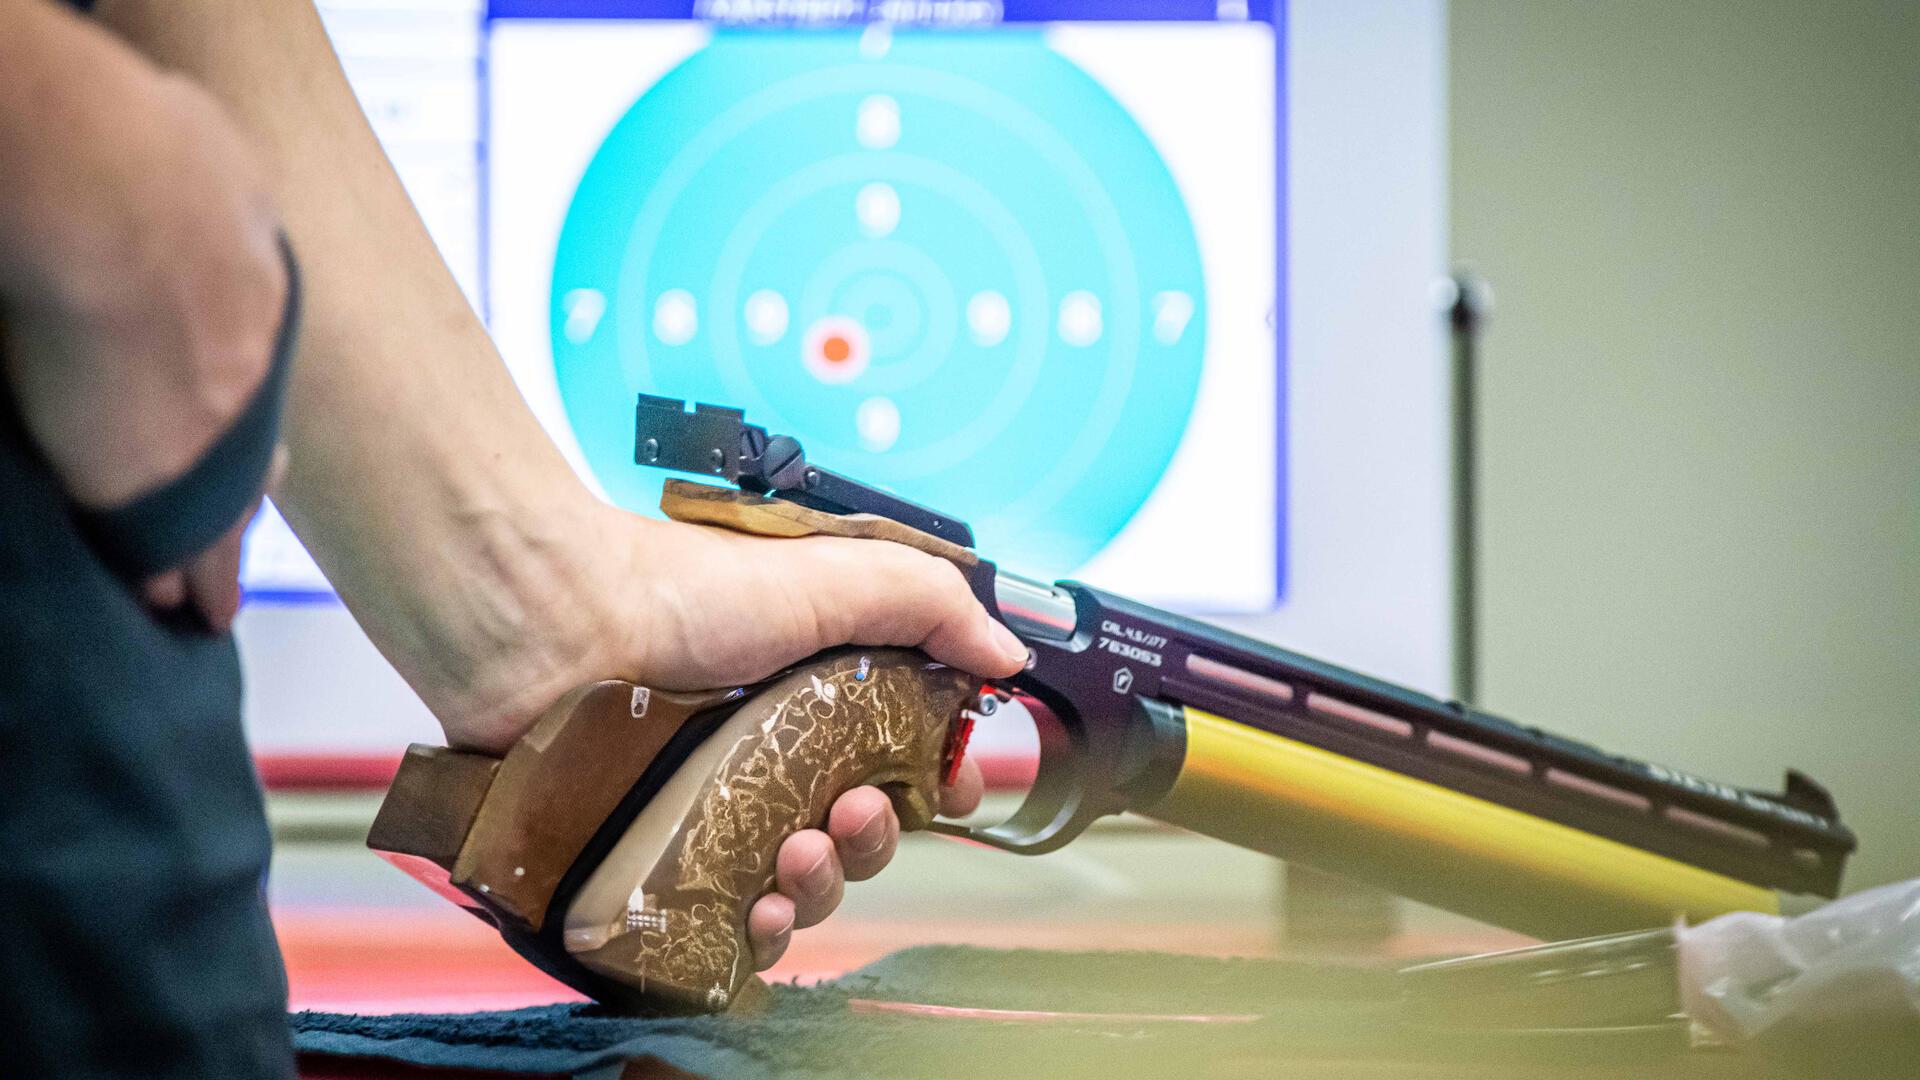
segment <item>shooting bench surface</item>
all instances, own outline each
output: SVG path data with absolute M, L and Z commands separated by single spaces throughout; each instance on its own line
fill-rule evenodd
M 313 1078 L 575 1076 L 628 1080 L 646 1077 L 877 1076 L 1109 1077 L 1116 1076 L 1368 1078 L 1429 1077 L 1731 1078 L 1757 1075 L 1751 1064 L 1731 1055 L 1686 1053 L 1679 1033 L 1640 1031 L 1571 1038 L 1493 1039 L 1401 1028 L 1391 967 L 1186 957 L 1169 954 L 1006 951 L 934 946 L 905 950 L 817 990 L 778 986 L 762 1014 L 648 1020 L 610 1017 L 589 1005 L 565 1005 L 508 1013 L 379 1018 L 308 1015 L 298 1021 L 302 1049 L 343 1049 L 449 1066 L 431 1070 L 311 1053 L 303 1058 L 303 1075 Z M 491 1061 L 519 1071 L 475 1070 Z

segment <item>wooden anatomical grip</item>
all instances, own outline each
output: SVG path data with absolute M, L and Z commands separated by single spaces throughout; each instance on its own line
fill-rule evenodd
M 533 933 L 544 926 L 551 897 L 570 867 L 676 732 L 693 720 L 739 699 L 740 690 L 694 694 L 659 692 L 617 679 L 579 687 L 552 706 L 502 758 L 426 745 L 410 746 L 370 831 L 368 845 L 435 890 L 507 930 Z
M 664 485 L 660 508 L 671 520 L 712 526 L 752 535 L 789 538 L 819 535 L 895 542 L 953 562 L 964 572 L 980 564 L 976 551 L 920 531 L 897 521 L 872 514 L 832 514 L 784 500 L 733 489 L 669 478 Z
M 833 800 L 852 787 L 874 784 L 890 794 L 904 829 L 924 828 L 935 813 L 949 722 L 967 706 L 978 682 L 907 650 L 843 649 L 824 655 L 776 680 L 733 714 L 662 787 L 581 887 L 565 916 L 565 947 L 576 962 L 607 978 L 642 989 L 651 1003 L 679 1011 L 715 1011 L 730 1004 L 754 970 L 744 925 L 748 908 L 773 887 L 778 847 L 795 830 L 824 827 Z
M 772 888 L 777 847 L 797 829 L 823 827 L 832 801 L 849 788 L 873 783 L 889 793 L 905 829 L 923 828 L 934 815 L 949 724 L 970 703 L 978 681 L 906 649 L 846 649 L 825 652 L 763 684 L 696 694 L 664 692 L 613 679 L 579 688 L 549 710 L 502 758 L 424 746 L 411 746 L 369 835 L 369 846 L 453 901 L 497 925 L 513 945 L 551 973 L 592 995 L 656 1011 L 714 1011 L 730 1005 L 753 973 L 744 920 L 751 903 Z

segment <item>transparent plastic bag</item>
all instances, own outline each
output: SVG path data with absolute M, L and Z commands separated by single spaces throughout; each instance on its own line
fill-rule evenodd
M 1800 1071 L 1825 1076 L 1920 1076 L 1920 879 L 1864 891 L 1793 918 L 1739 912 L 1676 930 L 1681 1003 L 1693 1026 L 1696 1043 L 1733 1046 Z

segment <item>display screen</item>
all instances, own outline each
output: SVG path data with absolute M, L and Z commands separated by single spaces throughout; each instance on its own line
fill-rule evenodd
M 1077 578 L 1148 601 L 1200 612 L 1268 610 L 1283 593 L 1283 387 L 1278 304 L 1281 45 L 1273 22 L 1234 4 L 798 3 L 789 1 L 673 3 L 495 2 L 485 23 L 479 159 L 484 307 L 500 348 L 533 410 L 596 492 L 631 510 L 655 512 L 663 475 L 633 464 L 633 396 L 644 393 L 744 407 L 751 421 L 801 438 L 812 460 L 969 521 L 983 553 L 1028 577 Z M 306 569 L 285 528 L 269 517 L 253 530 L 248 567 L 253 588 L 297 592 Z

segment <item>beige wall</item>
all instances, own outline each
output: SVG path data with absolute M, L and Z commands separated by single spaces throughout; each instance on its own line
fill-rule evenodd
M 1862 840 L 1851 886 L 1920 875 L 1920 2 L 1454 0 L 1450 33 L 1453 255 L 1490 278 L 1499 299 L 1484 364 L 1482 700 L 1494 710 L 1741 784 L 1777 785 L 1781 765 L 1796 764 L 1831 786 Z

